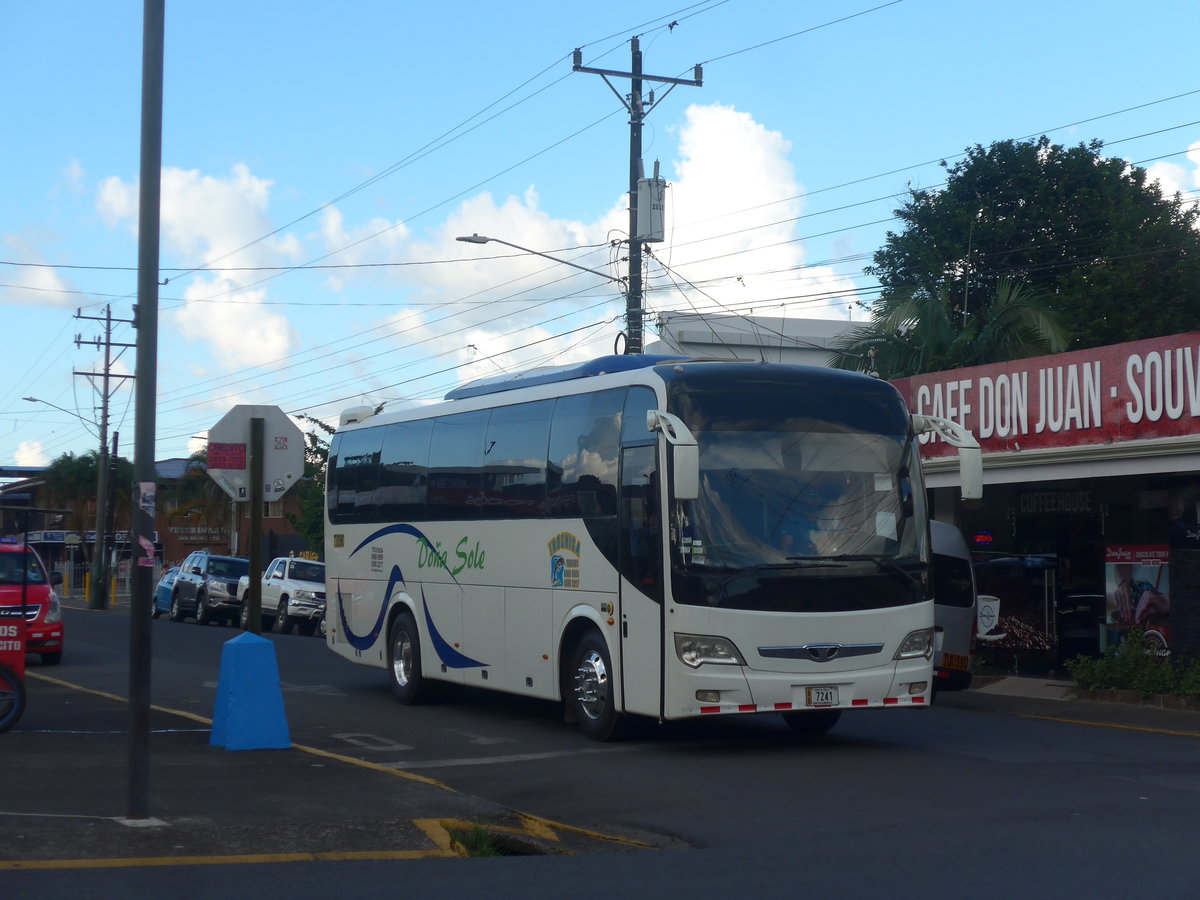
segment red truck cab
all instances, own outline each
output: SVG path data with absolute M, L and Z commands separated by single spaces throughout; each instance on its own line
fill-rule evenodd
M 61 574 L 48 572 L 34 549 L 11 538 L 0 539 L 0 621 L 6 624 L 23 620 L 25 624 L 24 640 L 26 652 L 39 654 L 44 665 L 56 665 L 61 661 L 64 643 L 64 632 L 60 600 L 53 587 L 62 583 Z

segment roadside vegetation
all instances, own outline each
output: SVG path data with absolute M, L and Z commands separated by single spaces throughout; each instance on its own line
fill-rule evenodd
M 1161 694 L 1189 697 L 1200 697 L 1200 660 L 1186 660 L 1160 656 L 1143 648 L 1141 629 L 1133 629 L 1122 643 L 1111 647 L 1100 657 L 1080 656 L 1068 661 L 1065 666 L 1080 688 L 1086 690 L 1133 690 L 1145 696 Z

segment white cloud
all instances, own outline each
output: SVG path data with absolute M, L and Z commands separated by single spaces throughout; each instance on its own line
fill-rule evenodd
M 693 308 L 719 313 L 726 308 L 748 313 L 792 317 L 845 317 L 845 299 L 826 300 L 828 292 L 853 290 L 853 282 L 822 266 L 805 267 L 805 247 L 797 237 L 796 219 L 803 211 L 802 190 L 789 157 L 791 146 L 781 135 L 756 122 L 749 114 L 724 105 L 690 106 L 680 133 L 679 156 L 667 195 L 667 240 L 654 250 L 676 277 L 655 279 L 660 291 L 649 299 L 667 308 L 686 310 Z M 688 287 L 679 276 L 704 289 L 703 293 Z
M 1164 197 L 1171 198 L 1177 193 L 1185 194 L 1190 191 L 1200 188 L 1200 141 L 1190 144 L 1185 157 L 1191 165 L 1190 170 L 1186 165 L 1161 160 L 1153 163 L 1146 168 L 1149 182 L 1157 181 Z
M 405 391 L 405 380 L 420 371 L 462 367 L 419 384 L 424 396 L 459 381 L 532 365 L 561 363 L 612 352 L 614 337 L 624 324 L 611 320 L 625 310 L 620 287 L 539 255 L 495 241 L 485 244 L 455 243 L 455 237 L 478 233 L 620 277 L 627 273 L 625 245 L 610 246 L 610 238 L 625 238 L 628 226 L 627 198 L 619 193 L 608 210 L 592 222 L 556 219 L 541 209 L 535 188 L 523 193 L 500 200 L 485 192 L 464 201 L 424 240 L 410 240 L 403 226 L 387 231 L 387 254 L 415 262 L 457 258 L 471 262 L 401 267 L 388 273 L 403 292 L 402 304 L 432 303 L 431 308 L 408 306 L 386 325 L 405 352 L 405 365 L 387 371 L 363 360 L 364 383 L 388 394 Z M 831 291 L 853 292 L 854 284 L 827 267 L 804 267 L 805 255 L 795 221 L 804 208 L 787 141 L 743 112 L 720 106 L 691 106 L 680 134 L 679 156 L 668 194 L 667 241 L 652 248 L 687 294 L 686 299 L 654 261 L 648 264 L 646 311 L 699 309 L 775 316 L 847 318 L 848 296 L 827 299 Z M 348 229 L 339 211 L 330 209 L 324 215 L 322 233 L 329 248 L 388 225 L 383 219 L 365 228 Z M 341 284 L 379 274 L 356 269 L 338 276 Z M 599 245 L 584 252 L 560 249 Z M 433 361 L 414 367 L 414 360 Z
M 253 175 L 245 164 L 236 164 L 228 177 L 206 176 L 195 170 L 163 168 L 161 225 L 164 243 L 191 265 L 210 265 L 222 272 L 196 275 L 184 291 L 185 303 L 171 318 L 189 342 L 206 344 L 188 359 L 206 372 L 210 367 L 230 369 L 267 364 L 285 358 L 296 342 L 296 335 L 285 316 L 265 305 L 267 289 L 250 286 L 264 279 L 263 271 L 229 271 L 235 268 L 261 268 L 294 262 L 300 256 L 300 246 L 293 236 L 257 240 L 275 229 L 267 213 L 272 182 Z M 137 182 L 125 183 L 114 177 L 101 182 L 96 207 L 110 227 L 126 222 L 136 232 Z
M 3 242 L 8 254 L 13 260 L 27 265 L 10 267 L 6 274 L 7 285 L 0 288 L 0 304 L 42 307 L 72 307 L 78 303 L 78 298 L 67 293 L 69 286 L 54 268 L 42 266 L 46 259 L 36 250 L 37 240 L 23 234 L 3 234 Z
M 14 453 L 15 464 L 21 466 L 41 466 L 48 465 L 49 459 L 41 442 L 37 441 L 23 441 L 17 447 Z

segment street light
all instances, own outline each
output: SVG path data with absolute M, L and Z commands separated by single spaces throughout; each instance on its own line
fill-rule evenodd
M 99 427 L 99 423 L 85 417 L 76 412 L 71 411 L 44 400 L 33 397 L 24 397 L 23 400 L 33 403 L 40 403 L 51 407 L 79 419 L 84 422 L 94 426 Z
M 107 607 L 106 586 L 106 539 L 107 525 L 105 512 L 108 503 L 109 461 L 106 426 L 44 400 L 33 397 L 24 397 L 25 401 L 43 404 L 73 416 L 84 422 L 96 426 L 100 432 L 100 449 L 97 462 L 96 523 L 96 533 L 93 550 L 91 596 L 89 598 L 89 609 L 103 609 Z M 114 446 L 117 439 L 114 434 Z
M 485 244 L 491 242 L 502 244 L 524 252 L 543 257 L 605 278 L 611 281 L 624 285 L 627 279 L 620 277 L 616 277 L 602 271 L 585 267 L 571 261 L 563 259 L 500 239 L 476 234 L 456 237 L 456 241 L 474 244 Z

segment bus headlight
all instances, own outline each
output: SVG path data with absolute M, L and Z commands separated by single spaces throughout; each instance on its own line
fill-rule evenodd
M 894 655 L 894 660 L 913 659 L 921 657 L 928 659 L 932 658 L 934 643 L 934 628 L 926 628 L 909 633 L 901 642 L 899 647 Z
M 678 658 L 687 666 L 694 668 L 707 664 L 744 665 L 743 659 L 733 642 L 725 638 L 717 636 L 682 634 L 677 633 L 673 637 Z

